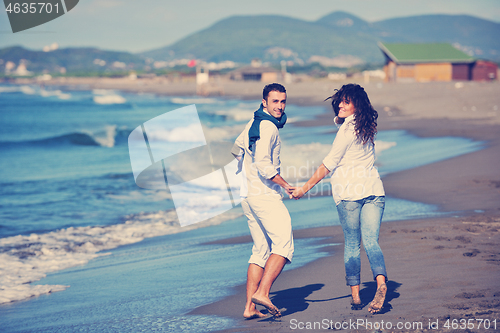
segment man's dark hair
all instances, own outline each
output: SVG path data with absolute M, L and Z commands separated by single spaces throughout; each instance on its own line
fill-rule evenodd
M 266 100 L 268 96 L 271 91 L 277 91 L 282 93 L 286 93 L 285 87 L 282 85 L 277 83 L 273 83 L 265 86 L 263 92 L 263 99 Z

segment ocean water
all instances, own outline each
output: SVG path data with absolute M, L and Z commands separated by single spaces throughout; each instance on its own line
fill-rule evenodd
M 240 205 L 210 220 L 185 227 L 179 227 L 171 194 L 166 190 L 143 190 L 134 183 L 126 139 L 132 130 L 149 119 L 187 105 L 195 104 L 207 138 L 211 140 L 232 142 L 252 116 L 259 102 L 227 99 L 164 97 L 146 94 L 140 95 L 104 90 L 66 92 L 31 86 L 0 85 L 0 308 L 0 326 L 5 332 L 142 331 L 209 331 L 231 326 L 231 319 L 186 315 L 191 309 L 226 296 L 233 286 L 244 283 L 251 244 L 215 245 L 206 242 L 249 234 Z M 376 138 L 377 162 L 382 175 L 426 164 L 481 149 L 484 143 L 462 138 L 419 138 L 403 131 L 382 131 Z M 331 125 L 308 128 L 294 127 L 294 122 L 325 112 L 322 108 L 287 105 L 288 123 L 281 131 L 283 176 L 292 183 L 299 184 L 309 178 L 329 150 L 335 135 Z M 284 201 L 291 213 L 294 229 L 339 224 L 333 201 L 329 196 Z M 389 197 L 383 221 L 443 214 L 434 206 Z M 296 240 L 296 251 L 293 264 L 285 268 L 292 269 L 325 255 L 317 240 Z M 328 182 L 322 182 L 316 189 L 328 188 Z

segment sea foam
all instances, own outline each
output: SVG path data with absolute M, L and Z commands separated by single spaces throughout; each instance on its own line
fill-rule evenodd
M 253 118 L 254 112 L 256 111 L 251 108 L 237 107 L 226 110 L 218 110 L 214 112 L 217 115 L 223 116 L 229 119 L 237 121 L 248 121 Z
M 60 90 L 56 90 L 52 91 L 50 90 L 40 89 L 40 92 L 39 92 L 42 97 L 50 97 L 54 96 L 60 98 L 58 99 L 66 100 L 71 98 L 71 95 L 66 93 L 64 93 Z
M 43 88 L 36 87 L 25 85 L 20 86 L 16 86 L 0 87 L 0 93 L 5 93 L 20 92 L 27 95 L 39 95 L 43 97 L 56 97 L 62 100 L 67 100 L 71 98 L 71 94 L 64 93 L 60 90 L 47 90 Z
M 175 104 L 183 104 L 187 105 L 192 104 L 210 104 L 221 103 L 221 101 L 217 99 L 213 98 L 185 98 L 175 97 L 170 99 L 171 102 Z
M 313 142 L 314 143 L 303 144 L 287 145 L 283 142 L 283 147 L 281 151 L 281 175 L 286 179 L 292 182 L 301 182 L 309 179 L 314 173 L 317 168 L 321 165 L 323 160 L 331 150 L 332 145 Z M 376 156 L 379 156 L 383 151 L 395 146 L 397 142 L 390 142 L 375 140 L 375 150 Z
M 113 90 L 99 89 L 95 89 L 92 91 L 94 95 L 93 100 L 96 104 L 101 104 L 105 105 L 110 104 L 123 104 L 127 102 L 125 98 L 118 94 Z
M 115 143 L 115 138 L 117 134 L 117 126 L 115 125 L 109 125 L 104 127 L 104 129 L 97 131 L 92 132 L 90 131 L 83 131 L 87 134 L 97 143 L 101 146 L 106 147 L 114 147 Z
M 126 99 L 123 97 L 119 95 L 106 95 L 102 96 L 94 96 L 94 98 L 93 99 L 96 104 L 122 104 L 126 103 Z
M 72 267 L 85 264 L 91 259 L 108 254 L 100 251 L 109 250 L 123 245 L 137 243 L 147 238 L 177 233 L 221 223 L 226 220 L 235 218 L 242 214 L 237 212 L 229 212 L 200 223 L 184 227 L 180 227 L 177 219 L 176 212 L 172 210 L 149 213 L 132 214 L 126 217 L 126 222 L 121 224 L 102 226 L 72 227 L 42 234 L 20 235 L 0 239 L 0 304 L 12 302 L 58 291 L 62 291 L 70 286 L 64 285 L 36 285 L 30 284 L 45 277 L 47 273 L 55 272 Z

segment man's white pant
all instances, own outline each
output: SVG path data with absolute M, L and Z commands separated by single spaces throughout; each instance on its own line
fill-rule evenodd
M 288 259 L 288 264 L 292 260 L 294 249 L 290 214 L 282 201 L 281 197 L 277 195 L 261 195 L 259 196 L 254 196 L 242 199 L 241 203 L 244 213 L 247 218 L 250 231 L 254 244 L 252 250 L 252 254 L 248 262 L 252 263 L 264 268 L 267 260 L 271 254 L 276 254 Z

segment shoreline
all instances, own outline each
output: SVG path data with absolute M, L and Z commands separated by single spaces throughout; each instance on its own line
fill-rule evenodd
M 497 170 L 500 163 L 500 118 L 498 93 L 500 84 L 467 82 L 459 89 L 455 83 L 400 84 L 371 83 L 365 86 L 372 103 L 379 112 L 379 130 L 403 129 L 422 137 L 441 136 L 458 136 L 483 141 L 487 147 L 479 151 L 389 175 L 382 179 L 387 195 L 408 200 L 438 205 L 441 210 L 457 212 L 458 216 L 383 223 L 380 236 L 389 274 L 389 291 L 382 314 L 372 315 L 365 310 L 351 311 L 349 304 L 349 290 L 345 285 L 341 247 L 330 247 L 329 251 L 338 253 L 314 261 L 302 267 L 284 272 L 272 288 L 277 305 L 286 308 L 282 320 L 244 320 L 241 316 L 245 298 L 244 286 L 235 287 L 235 294 L 219 301 L 193 310 L 188 314 L 204 314 L 230 317 L 238 320 L 238 328 L 223 330 L 227 332 L 257 331 L 287 332 L 291 330 L 291 318 L 300 322 L 321 322 L 325 319 L 341 322 L 356 318 L 374 321 L 422 322 L 427 325 L 436 320 L 471 318 L 497 319 L 500 327 L 500 290 L 495 283 L 500 275 L 500 253 L 497 248 L 500 241 L 500 175 Z M 319 80 L 286 85 L 290 104 L 324 106 L 328 110 L 323 98 L 343 83 Z M 93 88 L 98 88 L 188 96 L 196 94 L 194 84 L 146 84 L 130 86 L 94 79 Z M 263 82 L 249 82 L 225 86 L 224 97 L 259 100 Z M 341 226 L 298 230 L 305 237 L 329 237 L 329 242 L 343 241 Z M 371 300 L 374 289 L 366 256 L 362 254 L 362 287 L 361 296 L 364 304 Z M 296 124 L 305 127 L 323 123 L 332 117 L 326 113 L 318 118 Z M 360 331 L 366 331 L 366 327 L 356 327 Z M 75 81 L 71 85 L 81 85 Z
M 379 116 L 386 116 L 392 120 L 391 126 L 399 126 L 399 121 L 425 119 L 456 119 L 467 120 L 482 124 L 495 124 L 500 125 L 500 101 L 496 96 L 500 90 L 500 81 L 486 82 L 467 81 L 463 82 L 432 82 L 388 83 L 380 81 L 363 82 L 362 80 L 342 81 L 334 81 L 326 79 L 311 79 L 284 84 L 287 90 L 287 103 L 302 106 L 324 106 L 327 111 L 331 112 L 331 105 L 325 99 L 333 94 L 335 90 L 347 83 L 357 83 L 365 88 L 374 107 L 379 112 Z M 211 94 L 197 94 L 197 87 L 194 80 L 170 80 L 160 77 L 146 79 L 110 78 L 102 78 L 90 77 L 83 78 L 71 77 L 63 77 L 39 82 L 35 79 L 16 79 L 9 83 L 18 85 L 29 84 L 57 87 L 69 90 L 81 90 L 104 89 L 117 90 L 133 93 L 150 93 L 165 96 L 191 96 L 233 98 L 260 101 L 262 89 L 266 83 L 257 81 L 236 81 L 219 79 L 210 82 L 210 87 L 219 88 Z M 321 119 L 312 119 L 313 123 Z

